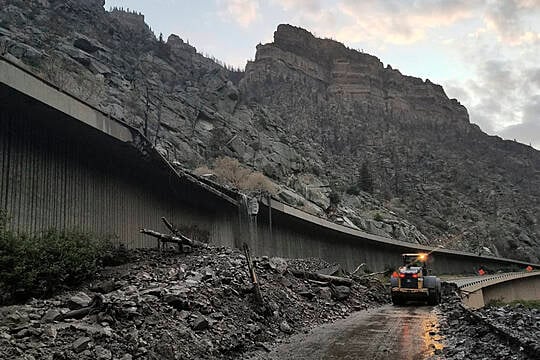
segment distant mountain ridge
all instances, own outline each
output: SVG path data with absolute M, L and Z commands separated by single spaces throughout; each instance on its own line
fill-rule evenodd
M 288 25 L 278 26 L 272 43 L 257 46 L 256 60 L 248 63 L 244 72 L 232 71 L 198 53 L 194 47 L 175 35 L 161 42 L 144 21 L 144 15 L 118 10 L 104 11 L 104 0 L 0 0 L 0 52 L 23 62 L 59 86 L 140 128 L 166 157 L 188 169 L 210 164 L 219 156 L 234 157 L 246 166 L 262 172 L 281 186 L 273 196 L 312 213 L 356 226 L 369 232 L 411 242 L 441 244 L 480 253 L 512 257 L 538 262 L 540 257 L 540 152 L 528 146 L 487 135 L 469 121 L 467 111 L 457 100 L 448 98 L 440 85 L 409 76 L 382 64 L 377 57 L 350 49 L 333 40 L 316 38 L 306 30 Z M 374 193 L 358 190 L 359 180 L 367 168 L 373 181 Z M 330 189 L 342 199 L 336 209 L 331 197 Z

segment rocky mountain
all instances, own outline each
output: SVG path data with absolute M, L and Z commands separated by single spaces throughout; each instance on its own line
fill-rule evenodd
M 165 40 L 153 33 L 141 14 L 118 9 L 104 10 L 104 0 L 0 0 L 0 53 L 24 64 L 58 86 L 111 114 L 141 129 L 162 154 L 185 170 L 216 168 L 215 159 L 225 156 L 239 160 L 245 168 L 261 172 L 273 182 L 273 196 L 309 212 L 370 232 L 411 242 L 437 244 L 481 253 L 512 257 L 538 262 L 540 257 L 540 152 L 528 146 L 487 135 L 469 121 L 467 110 L 456 100 L 447 97 L 442 87 L 426 80 L 404 75 L 372 56 L 349 48 L 333 40 L 316 38 L 306 30 L 281 24 L 274 34 L 274 43 L 258 45 L 255 61 L 247 63 L 245 71 L 234 70 L 197 52 L 196 48 L 174 35 Z

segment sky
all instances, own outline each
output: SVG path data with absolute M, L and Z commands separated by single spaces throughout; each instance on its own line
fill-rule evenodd
M 442 85 L 450 98 L 456 98 L 468 109 L 471 122 L 479 125 L 483 131 L 507 139 L 516 140 L 540 150 L 540 0 L 151 0 L 106 0 L 105 9 L 115 6 L 142 12 L 147 22 L 156 34 L 163 33 L 165 39 L 172 32 L 196 47 L 199 52 L 213 56 L 229 65 L 243 68 L 247 61 L 254 58 L 256 44 L 271 42 L 278 24 L 286 23 L 305 28 L 317 36 L 332 38 L 354 48 L 378 57 L 385 65 L 389 64 L 404 74 L 423 78 Z

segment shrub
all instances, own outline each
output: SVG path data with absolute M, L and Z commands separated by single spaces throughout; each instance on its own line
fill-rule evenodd
M 374 189 L 374 183 L 372 175 L 369 166 L 367 162 L 364 162 L 361 167 L 359 180 L 358 185 L 359 189 L 366 192 L 371 193 L 373 193 Z
M 78 230 L 71 230 L 61 231 L 53 229 L 34 235 L 13 232 L 9 229 L 7 217 L 5 212 L 0 212 L 0 287 L 4 292 L 1 296 L 0 302 L 13 301 L 20 301 L 32 296 L 38 297 L 49 296 L 57 291 L 70 286 L 76 285 L 92 276 L 101 264 L 101 259 L 111 253 L 112 247 L 110 240 L 102 237 L 97 237 Z
M 277 188 L 273 182 L 263 174 L 261 172 L 257 172 L 243 166 L 238 160 L 228 157 L 221 157 L 216 160 L 213 168 L 211 169 L 206 166 L 202 166 L 194 170 L 194 173 L 198 175 L 210 174 L 214 174 L 217 178 L 219 182 L 227 184 L 239 189 L 252 191 L 261 190 L 267 191 L 271 193 L 275 193 Z
M 265 175 L 260 172 L 253 172 L 248 175 L 241 184 L 242 188 L 249 190 L 263 190 L 267 191 L 271 193 L 276 193 L 276 187 Z
M 341 202 L 341 198 L 339 193 L 337 191 L 333 190 L 332 191 L 329 195 L 329 200 L 331 205 L 337 206 Z
M 382 215 L 378 212 L 374 215 L 374 219 L 375 221 L 379 221 L 379 222 L 383 220 L 383 219 Z
M 240 164 L 238 160 L 231 158 L 227 157 L 223 157 L 215 160 L 215 165 L 213 171 L 217 177 L 223 179 L 229 183 L 236 188 L 240 188 L 241 182 L 249 175 L 251 171 Z
M 353 185 L 351 185 L 351 186 L 347 188 L 346 193 L 350 195 L 358 195 L 360 194 L 360 190 L 357 184 Z

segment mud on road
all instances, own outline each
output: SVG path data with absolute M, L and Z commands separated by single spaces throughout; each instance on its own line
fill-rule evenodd
M 294 336 L 270 353 L 269 359 L 289 359 L 304 360 L 323 359 L 327 360 L 342 359 L 433 359 L 437 358 L 443 346 L 438 332 L 439 324 L 435 308 L 431 306 L 408 306 L 398 307 L 387 305 L 376 309 L 355 313 L 346 319 L 316 328 L 307 334 L 301 334 Z

